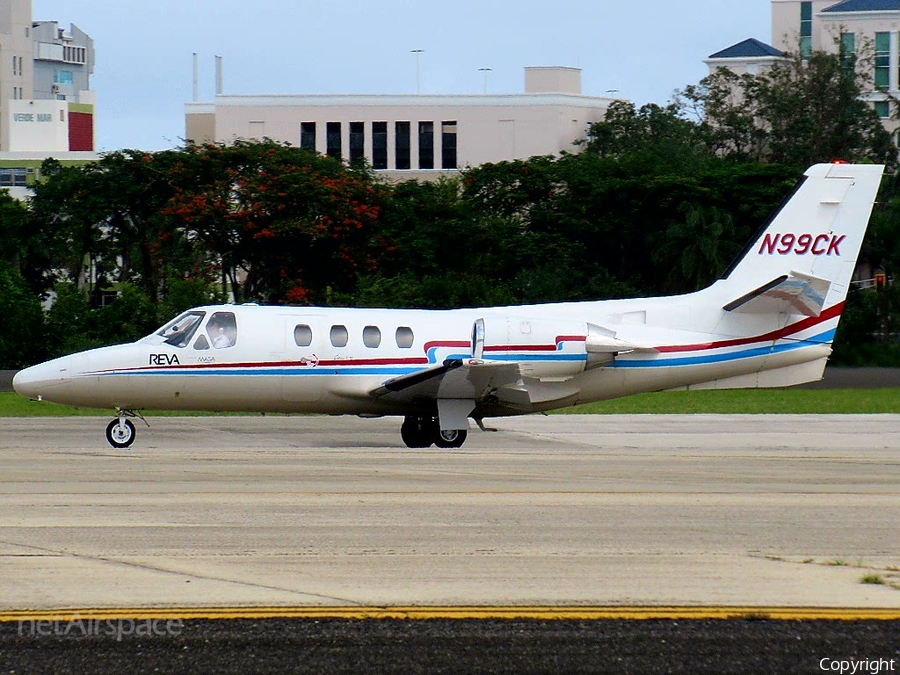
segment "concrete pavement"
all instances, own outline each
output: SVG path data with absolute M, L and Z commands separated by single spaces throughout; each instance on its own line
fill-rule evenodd
M 103 439 L 104 419 L 0 419 L 0 609 L 107 607 L 322 605 L 688 605 L 900 607 L 900 416 L 633 416 L 530 417 L 495 421 L 501 433 L 472 432 L 462 450 L 411 450 L 401 446 L 398 420 L 315 417 L 151 418 L 151 430 L 139 425 L 136 445 L 128 451 L 111 450 Z M 863 575 L 877 575 L 884 584 L 860 584 Z

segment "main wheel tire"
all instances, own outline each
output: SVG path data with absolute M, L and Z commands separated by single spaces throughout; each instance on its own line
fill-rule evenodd
M 437 421 L 433 418 L 417 416 L 406 417 L 401 427 L 401 437 L 406 446 L 412 448 L 426 448 L 431 446 L 435 442 L 435 438 L 438 434 Z
M 126 419 L 121 426 L 117 418 L 109 424 L 106 429 L 106 438 L 110 445 L 115 448 L 126 448 L 131 446 L 135 439 L 136 433 L 135 427 L 131 421 Z
M 467 437 L 467 430 L 439 430 L 435 440 L 435 446 L 442 448 L 458 448 L 462 446 Z

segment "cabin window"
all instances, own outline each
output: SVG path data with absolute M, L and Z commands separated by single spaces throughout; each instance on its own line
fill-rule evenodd
M 363 341 L 366 347 L 372 348 L 376 348 L 380 346 L 381 338 L 381 331 L 377 326 L 369 325 L 364 328 L 363 333 Z
M 209 343 L 205 335 L 201 333 L 200 335 L 194 343 L 194 350 L 208 350 L 210 347 Z
M 165 343 L 175 347 L 185 347 L 189 342 L 205 316 L 205 312 L 190 311 L 183 314 L 172 321 L 156 333 L 164 339 Z
M 312 341 L 312 330 L 310 326 L 305 324 L 298 324 L 294 330 L 294 338 L 295 344 L 299 347 L 306 347 L 311 345 Z
M 348 331 L 345 325 L 332 325 L 330 332 L 330 338 L 331 344 L 335 347 L 345 347 L 348 342 Z
M 413 330 L 409 327 L 402 326 L 397 328 L 395 337 L 397 346 L 406 349 L 413 347 L 414 337 Z
M 215 312 L 211 316 L 207 325 L 207 330 L 212 346 L 217 349 L 228 348 L 236 344 L 237 331 L 235 315 L 230 312 Z

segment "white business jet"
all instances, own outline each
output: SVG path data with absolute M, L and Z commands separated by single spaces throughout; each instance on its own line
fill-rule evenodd
M 439 311 L 228 305 L 200 307 L 186 312 L 136 343 L 85 351 L 28 368 L 15 375 L 14 387 L 22 396 L 79 406 L 109 407 L 118 413 L 105 432 L 113 447 L 129 447 L 136 437 L 131 418 L 146 409 L 344 414 L 404 417 L 400 433 L 408 447 L 459 447 L 465 441 L 471 418 L 484 430 L 484 418 L 532 413 L 643 392 L 689 387 L 694 389 L 782 387 L 821 379 L 882 175 L 883 166 L 834 163 L 811 166 L 787 202 L 718 281 L 701 291 L 681 296 Z

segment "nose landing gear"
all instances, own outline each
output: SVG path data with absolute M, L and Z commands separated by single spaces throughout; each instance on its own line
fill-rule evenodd
M 131 446 L 136 436 L 136 431 L 132 422 L 127 419 L 119 420 L 118 419 L 110 422 L 106 429 L 106 438 L 110 445 L 115 448 L 126 448 Z
M 108 442 L 112 447 L 120 449 L 130 447 L 133 443 L 136 437 L 136 430 L 134 424 L 126 416 L 139 416 L 149 426 L 149 425 L 140 413 L 118 409 L 118 418 L 110 422 L 106 429 L 106 438 Z

